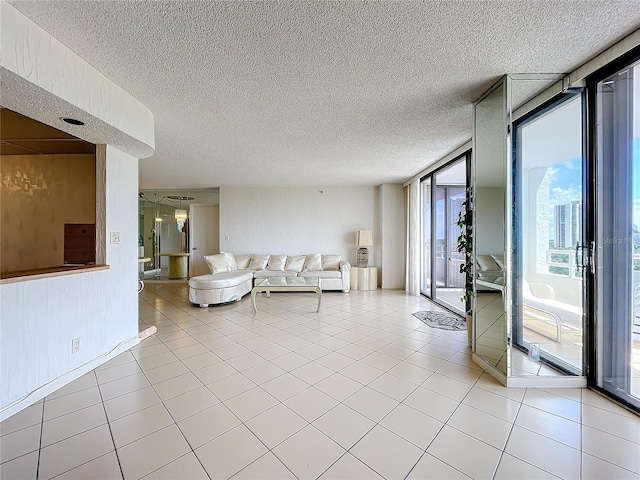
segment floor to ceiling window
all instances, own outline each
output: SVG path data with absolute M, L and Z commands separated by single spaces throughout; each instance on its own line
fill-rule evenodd
M 591 361 L 594 367 L 589 379 L 590 385 L 640 411 L 640 60 L 637 50 L 635 59 L 620 62 L 593 80 L 590 86 L 593 95 L 591 104 L 595 115 L 593 146 L 593 166 L 596 179 L 594 210 L 595 214 L 594 237 L 595 254 L 594 267 L 595 280 L 594 284 L 595 314 Z
M 460 272 L 460 266 L 464 261 L 463 255 L 457 251 L 457 240 L 460 234 L 460 228 L 457 223 L 466 196 L 468 167 L 470 154 L 468 153 L 423 178 L 421 190 L 423 212 L 421 293 L 458 314 L 465 314 L 464 292 L 465 284 L 465 274 Z
M 517 244 L 513 254 L 514 290 L 513 345 L 525 351 L 539 351 L 541 360 L 570 374 L 581 375 L 583 370 L 584 329 L 583 324 L 583 271 L 581 260 L 584 249 L 583 190 L 583 98 L 581 93 L 566 95 L 515 123 L 515 132 L 514 225 Z

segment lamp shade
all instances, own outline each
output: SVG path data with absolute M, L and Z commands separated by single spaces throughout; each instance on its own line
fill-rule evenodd
M 373 246 L 373 238 L 371 230 L 359 230 L 356 235 L 356 245 L 360 247 Z

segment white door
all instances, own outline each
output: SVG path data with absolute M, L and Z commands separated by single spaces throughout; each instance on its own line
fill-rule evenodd
M 219 253 L 219 205 L 197 205 L 191 204 L 190 209 L 189 221 L 191 254 L 190 261 L 190 277 L 211 273 L 204 259 L 204 256 Z

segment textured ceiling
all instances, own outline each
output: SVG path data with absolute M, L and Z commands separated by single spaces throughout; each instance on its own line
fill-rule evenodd
M 639 1 L 563 1 L 277 2 L 111 2 L 13 1 L 9 2 L 151 109 L 156 121 L 156 153 L 139 163 L 141 187 L 301 186 L 374 185 L 405 180 L 471 137 L 471 102 L 503 73 L 568 72 L 640 27 Z

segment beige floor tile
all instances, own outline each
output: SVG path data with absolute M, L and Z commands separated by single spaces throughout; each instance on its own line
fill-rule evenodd
M 168 352 L 169 350 L 165 345 L 158 341 L 158 343 L 153 344 L 145 342 L 141 344 L 140 348 L 136 349 L 131 349 L 131 352 L 135 358 L 139 360 L 150 357 L 160 354 Z M 150 341 L 154 339 L 149 339 Z
M 219 436 L 237 426 L 240 422 L 236 416 L 223 404 L 218 404 L 178 422 L 178 426 L 193 449 L 194 449 Z
M 196 389 L 202 387 L 203 383 L 192 373 L 190 372 L 156 384 L 155 383 L 154 388 L 159 397 L 164 401 L 169 399 Z
M 140 366 L 135 362 L 129 362 L 116 366 L 96 371 L 95 373 L 98 383 L 102 384 L 117 380 L 124 377 L 142 372 Z
M 316 362 L 310 362 L 292 370 L 291 373 L 305 382 L 310 385 L 314 385 L 335 373 L 332 369 Z
M 388 373 L 409 382 L 419 385 L 421 384 L 433 375 L 433 371 L 420 367 L 407 361 L 403 361 L 388 371 Z
M 264 383 L 260 386 L 266 391 L 281 402 L 305 390 L 309 387 L 309 384 L 301 380 L 290 373 L 286 373 L 286 374 Z
M 57 477 L 56 480 L 109 480 L 122 479 L 122 475 L 117 457 L 115 452 L 111 452 L 107 454 L 90 461 L 71 470 Z
M 296 353 L 300 354 L 306 357 L 311 360 L 316 360 L 332 352 L 332 350 L 321 346 L 317 344 L 313 344 L 306 346 L 296 350 Z
M 640 444 L 633 442 L 624 439 L 584 425 L 582 432 L 583 448 L 583 452 L 619 466 L 626 469 L 634 472 L 640 475 Z
M 167 351 L 156 355 L 139 359 L 138 358 L 138 362 L 141 368 L 146 371 L 147 370 L 160 367 L 172 363 L 180 361 L 171 351 Z
M 244 425 L 240 425 L 195 450 L 195 452 L 208 474 L 212 478 L 229 478 L 243 469 L 267 452 L 266 448 Z
M 194 371 L 214 364 L 224 361 L 219 357 L 211 352 L 207 352 L 202 354 L 187 358 L 182 360 L 183 364 L 192 371 Z
M 432 355 L 430 355 L 419 351 L 406 358 L 403 362 L 409 363 L 434 372 L 448 360 Z
M 511 423 L 514 422 L 521 404 L 517 402 L 504 397 L 476 387 L 469 391 L 462 403 L 495 416 Z
M 246 370 L 250 368 L 265 362 L 266 360 L 262 357 L 252 352 L 248 352 L 234 357 L 227 360 L 227 363 L 237 370 L 240 371 Z
M 254 352 L 267 360 L 273 360 L 287 354 L 292 352 L 290 350 L 280 345 L 273 343 L 269 344 L 269 345 L 255 349 Z M 308 361 L 307 359 L 304 360 Z
M 419 352 L 439 358 L 443 360 L 448 360 L 454 356 L 457 352 L 457 350 L 438 345 L 432 342 L 419 350 Z M 436 339 L 434 342 L 438 340 Z
M 243 375 L 244 375 L 255 383 L 260 384 L 270 380 L 279 376 L 287 372 L 285 370 L 270 362 L 263 363 L 243 371 Z
M 505 452 L 515 457 L 561 478 L 579 478 L 581 456 L 579 451 L 561 443 L 525 429 L 516 425 L 513 429 L 506 446 Z
M 31 426 L 39 424 L 42 422 L 43 414 L 43 403 L 37 403 L 26 408 L 6 419 L 0 423 L 0 435 L 3 436 Z
M 155 384 L 175 377 L 189 372 L 190 370 L 181 362 L 174 362 L 169 364 L 144 371 L 147 377 L 151 384 Z
M 313 387 L 311 387 L 282 402 L 299 415 L 309 422 L 312 422 L 338 404 L 338 400 Z
M 445 424 L 415 409 L 401 403 L 383 419 L 380 424 L 389 430 L 405 439 L 422 449 L 425 450 Z
M 510 399 L 521 403 L 526 392 L 526 388 L 521 388 L 505 387 L 487 373 L 483 373 L 474 386 L 490 392 Z
M 629 416 L 623 415 L 591 406 L 586 404 L 582 406 L 582 423 L 587 426 L 625 439 L 626 440 L 640 444 L 640 417 L 630 418 Z
M 4 480 L 35 480 L 37 475 L 39 451 L 34 451 L 34 452 L 24 455 L 7 462 L 0 464 L 0 477 Z
M 347 450 L 351 448 L 356 443 L 369 431 L 375 426 L 375 422 L 343 404 L 339 404 L 313 422 L 313 425 L 341 446 Z
M 51 478 L 104 455 L 114 450 L 114 446 L 112 440 L 109 428 L 106 424 L 69 438 L 44 448 L 41 451 L 39 465 L 39 478 Z
M 163 403 L 152 406 L 111 422 L 110 425 L 112 434 L 116 448 L 119 448 L 175 423 Z
M 53 443 L 57 442 L 107 423 L 104 407 L 102 404 L 97 404 L 90 407 L 85 408 L 66 415 L 54 418 L 43 423 L 42 430 L 41 446 L 45 447 Z
M 193 374 L 204 384 L 209 384 L 238 373 L 239 372 L 226 362 L 222 362 L 216 363 L 203 368 L 193 371 Z
M 363 388 L 363 385 L 339 373 L 335 373 L 315 385 L 315 387 L 339 401 L 343 401 L 359 390 Z
M 77 410 L 101 403 L 102 399 L 98 387 L 96 386 L 60 397 L 49 400 L 45 399 L 44 408 L 44 414 L 43 419 L 46 421 L 59 416 L 68 414 Z
M 581 449 L 581 425 L 564 418 L 526 405 L 522 405 L 515 423 L 519 426 L 540 434 L 565 444 L 579 450 Z
M 104 401 L 141 389 L 150 385 L 150 384 L 146 377 L 142 372 L 137 374 L 131 375 L 117 380 L 99 385 L 100 392 Z M 45 416 L 46 414 L 46 404 L 45 406 Z
M 501 455 L 501 451 L 493 447 L 451 427 L 445 426 L 436 437 L 427 450 L 428 454 L 432 455 L 457 470 L 473 478 L 491 478 L 496 470 Z M 459 452 L 464 452 L 463 456 Z M 455 448 L 451 447 L 455 444 Z
M 438 420 L 444 424 L 459 405 L 459 403 L 450 398 L 428 389 L 419 386 L 415 391 L 408 396 L 402 403 L 414 408 Z
M 336 350 L 336 352 L 351 358 L 355 360 L 360 360 L 365 357 L 371 354 L 374 350 L 356 345 L 348 345 Z
M 98 382 L 96 376 L 99 370 L 95 370 L 84 375 L 64 386 L 47 396 L 47 400 L 49 400 L 63 396 L 72 393 L 78 392 L 92 387 L 97 386 Z M 135 365 L 135 359 L 129 352 L 125 352 L 130 356 L 124 358 L 127 358 Z M 117 359 L 117 357 L 108 362 L 106 362 L 107 364 Z M 113 364 L 112 366 L 121 365 L 119 364 Z
M 39 450 L 40 446 L 40 439 L 41 425 L 37 424 L 2 436 L 0 439 L 0 463 L 4 463 L 31 452 Z
M 325 356 L 320 358 L 315 362 L 318 364 L 323 365 L 335 371 L 340 371 L 344 368 L 354 363 L 355 361 L 354 359 L 335 351 Z
M 577 422 L 581 422 L 581 407 L 580 403 L 552 393 L 536 389 L 528 389 L 523 399 L 523 404 L 531 406 L 568 419 Z
M 401 379 L 399 377 L 386 373 L 371 382 L 368 387 L 395 399 L 399 401 L 403 400 L 418 387 L 415 384 Z
M 292 435 L 306 426 L 309 423 L 283 404 L 279 404 L 248 420 L 245 424 L 270 450 Z
M 427 479 L 450 480 L 462 480 L 471 478 L 447 464 L 427 453 L 425 453 L 420 459 L 408 476 L 406 480 L 422 480 Z
M 137 360 L 130 351 L 126 351 L 107 361 L 96 368 L 96 371 L 109 368 L 125 363 L 131 362 L 135 362 Z
M 235 396 L 223 403 L 243 422 L 261 413 L 279 403 L 274 397 L 258 386 L 245 392 Z
M 389 370 L 401 362 L 401 360 L 391 356 L 376 351 L 359 360 L 361 363 L 369 365 L 374 367 L 385 372 Z
M 201 387 L 168 400 L 163 403 L 175 421 L 177 422 L 206 409 L 221 402 L 207 387 Z
M 374 480 L 381 479 L 383 478 L 362 462 L 349 453 L 346 453 L 327 470 L 320 476 L 320 480 Z
M 464 398 L 472 387 L 470 384 L 455 379 L 449 376 L 444 375 L 438 372 L 436 372 L 425 381 L 421 386 L 447 396 L 459 402 Z
M 182 330 L 177 332 L 172 332 L 169 334 L 163 334 L 166 335 L 174 335 L 176 334 L 181 335 L 177 338 L 167 340 L 163 340 L 163 342 L 170 350 L 174 351 L 193 345 L 197 345 L 201 343 L 188 332 Z M 204 328 L 210 329 L 210 327 L 206 327 Z
M 466 405 L 461 404 L 456 410 L 448 421 L 447 424 L 500 450 L 504 449 L 508 437 L 512 428 L 512 424 L 499 418 Z
M 209 477 L 193 452 L 187 454 L 156 470 L 143 478 L 146 480 L 175 480 L 179 479 L 200 480 L 208 480 Z
M 212 383 L 207 384 L 207 388 L 211 391 L 222 401 L 226 400 L 255 387 L 257 385 L 241 373 L 235 373 L 225 377 Z
M 244 354 L 249 353 L 249 350 L 241 345 L 234 342 L 234 344 L 229 345 L 211 350 L 217 355 L 224 360 L 227 360 L 234 357 Z
M 295 480 L 296 477 L 291 473 L 273 453 L 268 452 L 259 458 L 232 477 L 231 478 L 235 480 Z
M 604 479 L 627 480 L 638 480 L 638 473 L 630 471 L 591 455 L 584 453 L 582 455 L 582 479 L 587 480 L 600 480 Z
M 292 472 L 298 479 L 315 479 L 328 468 L 341 456 L 345 453 L 345 450 L 336 443 L 313 426 L 309 425 L 286 440 L 275 448 L 273 452 Z
M 123 447 L 118 450 L 118 456 L 125 479 L 135 479 L 140 478 L 166 465 L 190 452 L 190 448 L 177 426 L 174 424 Z
M 419 448 L 381 426 L 377 426 L 368 432 L 349 452 L 383 477 L 389 479 L 402 479 L 407 476 L 423 453 L 423 449 Z
M 384 371 L 374 367 L 360 362 L 355 362 L 341 370 L 340 369 L 340 374 L 348 377 L 364 385 L 367 385 L 385 373 Z
M 113 421 L 151 406 L 160 403 L 160 399 L 151 385 L 139 390 L 120 396 L 104 402 L 104 405 L 109 421 Z
M 376 422 L 378 422 L 399 404 L 399 401 L 368 387 L 365 387 L 344 401 L 344 404 L 350 407 L 356 411 L 366 416 Z
M 545 479 L 556 479 L 559 478 L 534 466 L 508 454 L 504 453 L 501 459 L 495 476 L 495 480 L 512 480 L 517 478 L 542 480 Z

